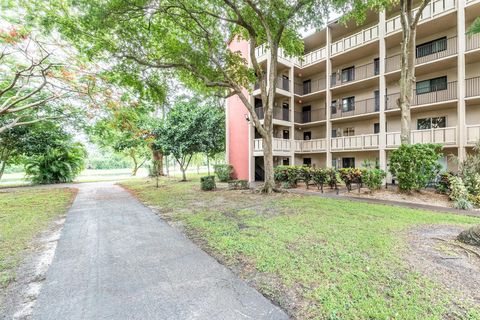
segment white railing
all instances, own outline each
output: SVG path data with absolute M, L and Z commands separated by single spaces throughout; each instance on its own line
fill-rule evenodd
M 344 38 L 331 44 L 331 54 L 334 55 L 339 53 L 364 44 L 368 42 L 378 38 L 378 25 L 376 25 L 361 31 L 353 35 Z
M 326 151 L 326 139 L 314 139 L 312 140 L 295 140 L 295 151 L 298 152 L 311 152 Z
M 456 0 L 436 0 L 431 2 L 427 5 L 423 11 L 420 21 L 424 21 L 428 19 L 432 19 L 438 15 L 443 14 L 443 13 L 456 8 Z M 391 33 L 396 31 L 401 30 L 401 26 L 400 15 L 392 18 L 386 21 L 386 33 L 387 35 Z M 414 10 L 414 15 L 418 10 L 418 8 Z
M 301 58 L 293 57 L 287 55 L 281 47 L 279 50 L 278 55 L 279 57 L 291 62 L 300 67 L 304 67 L 326 58 L 326 48 L 324 47 L 311 52 L 306 54 Z M 265 55 L 269 52 L 268 48 L 263 44 L 255 48 L 255 56 L 259 59 Z
M 292 147 L 291 140 L 286 139 L 274 138 L 273 137 L 272 145 L 273 151 L 288 152 L 292 151 Z M 254 139 L 254 151 L 263 151 L 263 143 L 262 139 Z
M 480 125 L 468 125 L 467 128 L 467 144 L 472 145 L 476 144 L 480 139 Z
M 455 145 L 457 141 L 456 127 L 448 127 L 446 128 L 441 128 L 421 130 L 412 130 L 411 135 L 411 141 L 413 144 L 418 143 L 436 143 L 446 145 Z M 401 142 L 400 136 L 400 132 L 386 132 L 386 147 L 396 147 L 400 146 Z
M 331 139 L 331 150 L 346 150 L 369 149 L 377 149 L 379 145 L 379 134 L 367 134 L 365 135 L 360 135 L 339 137 Z

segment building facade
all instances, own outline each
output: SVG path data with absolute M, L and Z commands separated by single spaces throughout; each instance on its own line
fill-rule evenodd
M 345 25 L 337 21 L 328 24 L 326 28 L 304 39 L 305 54 L 301 59 L 289 57 L 280 52 L 279 59 L 277 93 L 275 98 L 273 151 L 275 164 L 304 164 L 319 167 L 362 167 L 370 163 L 388 171 L 389 153 L 400 145 L 400 112 L 396 104 L 399 93 L 401 26 L 398 9 L 390 12 L 370 13 L 362 27 L 353 23 Z M 416 67 L 416 81 L 411 110 L 412 143 L 438 143 L 443 145 L 442 165 L 453 170 L 454 164 L 450 163 L 448 155 L 465 156 L 480 138 L 480 35 L 466 35 L 466 31 L 476 17 L 480 17 L 480 0 L 435 0 L 425 8 L 417 30 Z M 248 112 L 238 98 L 232 96 L 227 102 L 227 159 L 233 166 L 237 177 L 251 181 L 263 179 L 263 157 L 262 142 L 248 118 Z M 263 115 L 259 90 L 255 87 L 249 96 L 253 104 L 258 105 L 257 114 Z M 232 49 L 241 51 L 248 58 L 248 43 L 234 39 L 230 45 Z M 261 46 L 255 50 L 258 59 L 266 68 L 269 57 L 268 50 Z

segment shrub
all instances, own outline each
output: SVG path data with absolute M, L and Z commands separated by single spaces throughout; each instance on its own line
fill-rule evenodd
M 244 190 L 249 188 L 249 185 L 247 180 L 232 180 L 228 182 L 228 186 L 230 190 Z
M 439 193 L 443 194 L 447 194 L 449 193 L 451 189 L 451 185 L 450 180 L 453 175 L 453 174 L 448 172 L 444 172 L 439 175 L 439 179 L 435 186 L 436 191 Z
M 233 166 L 229 164 L 216 164 L 218 165 L 214 165 L 214 170 L 220 182 L 226 182 L 230 180 L 233 172 Z
M 214 190 L 216 187 L 215 180 L 215 176 L 209 175 L 211 176 L 205 176 L 201 177 L 201 190 L 207 191 Z
M 469 194 L 468 199 L 474 206 L 479 207 L 480 207 L 480 195 L 470 195 Z
M 44 184 L 61 183 L 70 182 L 83 170 L 85 165 L 86 151 L 83 145 L 79 143 L 65 144 L 54 148 L 48 148 L 44 154 L 31 157 L 26 160 L 25 169 L 26 175 L 33 183 Z
M 307 166 L 302 166 L 298 168 L 299 176 L 300 179 L 303 180 L 306 186 L 306 190 L 307 189 L 309 188 L 309 184 L 312 179 L 312 175 L 313 169 Z
M 470 209 L 474 206 L 472 204 L 468 199 L 468 192 L 461 178 L 459 177 L 454 176 L 450 178 L 451 190 L 449 197 L 454 203 L 454 207 L 456 208 L 463 209 L 468 210 L 466 209 Z
M 275 180 L 281 183 L 282 183 L 283 187 L 286 188 L 290 188 L 295 187 L 300 179 L 300 172 L 299 167 L 293 166 L 278 166 L 274 168 L 274 176 Z
M 338 188 L 337 184 L 341 181 L 339 173 L 336 169 L 332 168 L 328 168 L 327 167 L 326 172 L 328 176 L 328 183 L 331 189 L 335 188 L 336 189 Z
M 319 190 L 323 193 L 323 186 L 329 182 L 329 174 L 328 169 L 324 169 L 320 168 L 321 169 L 313 169 L 311 174 L 312 176 L 311 178 Z
M 399 148 L 393 151 L 390 160 L 390 170 L 393 175 L 395 175 L 399 183 L 399 188 L 404 191 L 419 190 L 426 187 L 430 181 L 431 181 L 435 178 L 439 171 L 441 166 L 438 162 L 441 156 L 441 146 L 436 144 L 422 144 L 406 145 L 402 144 Z
M 343 168 L 339 170 L 340 178 L 343 180 L 346 185 L 348 192 L 349 190 L 350 192 L 352 183 L 356 183 L 360 188 L 360 184 L 362 181 L 362 172 L 360 169 L 356 168 Z
M 362 177 L 362 181 L 369 189 L 372 193 L 375 190 L 379 190 L 382 186 L 384 180 L 386 176 L 386 172 L 384 170 L 378 169 L 368 169 L 363 171 Z

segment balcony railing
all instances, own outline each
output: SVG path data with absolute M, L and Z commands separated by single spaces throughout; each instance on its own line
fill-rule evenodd
M 326 58 L 326 47 L 321 48 L 316 50 L 312 52 L 305 54 L 302 58 L 292 57 L 287 55 L 281 47 L 278 53 L 279 57 L 291 62 L 300 67 L 305 67 L 309 65 L 313 64 Z M 269 52 L 265 45 L 259 45 L 255 50 L 255 55 L 258 59 Z
M 286 108 L 277 107 L 273 107 L 273 118 L 278 120 L 289 121 L 290 121 L 290 110 Z M 254 109 L 256 110 L 255 111 L 260 120 L 264 119 L 264 108 L 262 107 L 258 107 Z
M 480 48 L 480 34 L 478 34 L 468 35 L 467 33 L 466 38 L 466 51 L 468 51 Z
M 480 142 L 480 125 L 471 125 L 467 126 L 467 144 L 471 145 L 475 145 L 479 140 Z
M 331 119 L 360 115 L 367 114 L 379 111 L 379 100 L 374 98 L 369 99 L 356 101 L 348 109 L 344 109 L 342 105 L 336 106 L 331 107 Z
M 436 0 L 430 2 L 423 11 L 421 16 L 420 21 L 425 21 L 429 19 L 432 19 L 441 14 L 448 11 L 456 8 L 456 0 Z M 400 16 L 396 16 L 386 21 L 386 33 L 387 35 L 391 33 L 402 29 L 401 24 Z M 414 10 L 414 15 L 418 10 L 418 8 Z
M 295 112 L 295 122 L 303 124 L 308 123 L 326 120 L 326 111 L 325 107 L 320 109 L 316 109 L 309 111 Z
M 456 127 L 448 127 L 444 128 L 438 128 L 422 130 L 411 130 L 411 140 L 412 144 L 421 143 L 436 143 L 446 145 L 455 145 L 457 142 Z M 401 142 L 400 137 L 400 132 L 386 132 L 386 147 L 396 147 L 400 146 Z
M 322 60 L 326 58 L 326 48 L 324 47 L 309 53 L 308 53 L 303 56 L 303 61 L 300 62 L 301 67 L 305 67 L 318 61 Z
M 446 88 L 438 90 L 439 88 L 435 91 L 424 93 L 417 94 L 417 90 L 414 89 L 412 101 L 411 105 L 416 106 L 428 104 L 432 104 L 447 101 L 453 100 L 457 99 L 457 81 L 453 81 L 446 84 Z M 392 110 L 398 108 L 397 101 L 400 95 L 399 93 L 394 93 L 386 95 L 386 110 Z
M 312 140 L 295 140 L 295 151 L 298 152 L 317 152 L 326 151 L 326 139 L 314 139 Z
M 273 138 L 272 145 L 273 151 L 280 152 L 290 152 L 292 149 L 292 141 L 287 139 Z M 254 151 L 263 151 L 263 140 L 261 139 L 254 139 Z
M 331 54 L 334 55 L 356 47 L 358 47 L 378 38 L 378 25 L 376 25 L 361 31 L 353 35 L 344 38 L 331 44 Z
M 466 97 L 469 97 L 480 96 L 480 77 L 476 77 L 472 78 L 466 79 L 465 83 L 466 89 Z
M 440 51 L 434 52 L 438 48 L 438 44 L 430 43 L 431 48 L 427 48 L 424 50 L 428 50 L 435 53 L 430 54 L 417 58 L 415 63 L 418 65 L 424 63 L 437 60 L 439 59 L 457 54 L 457 37 L 452 37 L 446 40 L 446 44 L 444 50 Z M 385 59 L 386 73 L 395 71 L 400 70 L 401 66 L 401 54 L 396 54 Z
M 354 68 L 353 71 L 347 72 L 337 72 L 331 75 L 331 88 L 336 87 L 348 83 L 365 79 L 372 77 L 379 74 L 379 70 L 375 68 L 375 63 L 371 63 L 363 65 Z
M 282 77 L 278 77 L 277 79 L 277 83 L 276 87 L 279 89 L 285 90 L 286 91 L 290 91 L 290 80 Z
M 325 78 L 321 78 L 323 79 L 312 80 L 309 86 L 302 83 L 301 84 L 299 83 L 295 84 L 295 94 L 298 95 L 305 95 L 321 91 L 326 89 L 326 82 Z
M 331 147 L 332 151 L 347 150 L 359 150 L 377 149 L 379 145 L 379 134 L 367 134 L 365 135 L 360 135 L 339 137 L 331 139 Z

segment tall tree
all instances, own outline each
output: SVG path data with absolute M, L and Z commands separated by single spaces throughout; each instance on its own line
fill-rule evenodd
M 225 139 L 226 135 L 225 128 L 225 114 L 223 109 L 217 105 L 206 105 L 199 111 L 203 113 L 202 118 L 206 119 L 202 123 L 203 128 L 201 131 L 202 136 L 201 139 L 201 150 L 206 155 L 208 173 L 210 176 L 210 160 L 218 154 L 225 151 Z
M 153 70 L 175 69 L 178 77 L 192 88 L 210 90 L 223 96 L 237 95 L 248 110 L 253 123 L 263 140 L 265 164 L 265 180 L 264 191 L 268 193 L 274 189 L 272 142 L 274 100 L 277 86 L 279 49 L 283 48 L 287 54 L 300 55 L 304 49 L 298 30 L 323 23 L 327 1 L 323 0 L 269 1 L 233 0 L 166 0 L 162 1 L 144 0 L 131 1 L 109 0 L 100 2 L 91 0 L 36 1 L 35 14 L 38 18 L 38 10 L 46 12 L 42 21 L 46 27 L 57 26 L 62 33 L 68 36 L 84 51 L 93 56 L 103 56 L 107 53 L 120 61 L 126 60 Z M 264 115 L 262 123 L 244 89 L 250 88 L 257 78 L 259 82 Z M 248 41 L 251 67 L 240 53 L 230 51 L 225 44 L 236 36 Z M 263 43 L 268 49 L 267 65 L 261 65 L 255 55 L 255 48 Z

